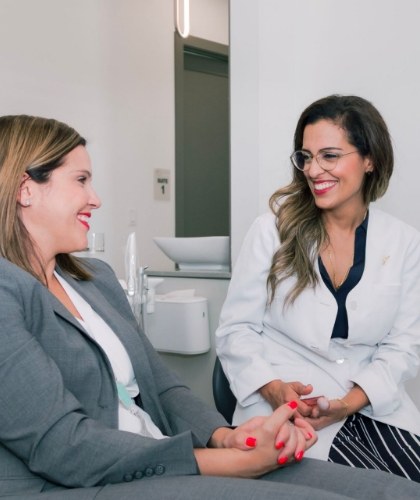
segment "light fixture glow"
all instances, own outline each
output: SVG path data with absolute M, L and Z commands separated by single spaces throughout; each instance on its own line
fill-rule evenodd
M 176 4 L 175 8 L 176 28 L 177 31 L 181 37 L 186 38 L 189 36 L 190 28 L 190 13 L 189 0 L 175 0 L 175 4 Z M 180 12 L 182 10 L 182 29 L 181 30 L 180 16 L 181 18 Z M 182 4 L 182 9 L 181 8 L 181 2 Z

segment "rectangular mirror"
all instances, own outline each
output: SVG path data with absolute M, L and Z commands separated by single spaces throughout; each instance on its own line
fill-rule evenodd
M 176 222 L 175 235 L 179 237 L 230 236 L 229 129 L 229 69 L 228 46 L 195 37 L 182 38 L 175 32 L 175 216 Z

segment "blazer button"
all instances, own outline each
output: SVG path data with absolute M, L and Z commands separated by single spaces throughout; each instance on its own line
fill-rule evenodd
M 160 475 L 164 474 L 165 470 L 165 466 L 161 464 L 160 464 L 155 467 L 155 473 L 156 475 Z
M 144 474 L 146 477 L 150 477 L 154 475 L 154 471 L 153 468 L 149 467 L 147 467 L 144 472 Z
M 123 476 L 123 480 L 126 482 L 129 482 L 133 480 L 133 475 L 131 474 L 126 474 Z
M 134 474 L 135 479 L 141 479 L 143 476 L 143 472 L 141 471 L 136 471 Z

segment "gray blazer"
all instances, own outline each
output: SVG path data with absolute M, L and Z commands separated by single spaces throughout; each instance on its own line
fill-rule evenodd
M 192 448 L 205 446 L 214 429 L 227 424 L 222 417 L 199 401 L 163 364 L 144 335 L 139 331 L 125 296 L 113 272 L 104 262 L 89 260 L 94 279 L 88 282 L 79 282 L 65 276 L 69 282 L 109 324 L 124 344 L 131 358 L 141 395 L 141 404 L 169 439 L 155 440 L 117 429 L 118 399 L 110 365 L 101 348 L 90 338 L 77 321 L 45 287 L 25 272 L 0 257 L 0 496 L 20 500 L 171 500 L 175 498 L 186 500 L 249 500 L 257 498 L 272 499 L 286 498 L 320 500 L 369 500 L 374 496 L 386 500 L 419 498 L 419 484 L 386 473 L 357 469 L 315 460 L 307 459 L 297 466 L 277 470 L 257 481 L 232 478 L 199 476 Z
M 94 278 L 90 281 L 77 281 L 66 275 L 65 279 L 83 296 L 119 337 L 130 356 L 140 390 L 141 404 L 168 439 L 156 440 L 118 430 L 118 400 L 114 378 L 108 359 L 102 350 L 60 302 L 39 282 L 30 275 L 5 259 L 0 260 L 0 495 L 44 491 L 57 485 L 68 487 L 84 487 L 125 482 L 145 477 L 195 475 L 198 471 L 193 452 L 193 447 L 204 447 L 215 428 L 227 425 L 222 417 L 199 400 L 168 370 L 143 333 L 139 330 L 123 291 L 110 267 L 104 262 L 94 259 L 85 260 Z

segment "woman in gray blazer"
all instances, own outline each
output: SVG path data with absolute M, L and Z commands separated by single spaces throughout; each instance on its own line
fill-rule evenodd
M 374 473 L 367 474 L 313 460 L 302 460 L 304 453 L 317 439 L 312 427 L 296 415 L 296 401 L 283 405 L 271 417 L 258 417 L 233 430 L 216 411 L 207 407 L 165 367 L 137 325 L 123 291 L 110 267 L 101 261 L 76 259 L 69 254 L 86 248 L 91 213 L 101 205 L 92 187 L 92 173 L 84 139 L 70 127 L 58 121 L 26 116 L 0 117 L 0 228 L 0 496 L 18 498 L 100 499 L 131 498 L 163 499 L 168 498 L 290 498 L 371 498 L 372 491 L 384 497 L 416 498 L 418 491 L 409 482 Z M 284 467 L 294 462 L 301 462 L 298 466 Z

